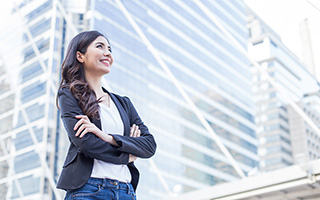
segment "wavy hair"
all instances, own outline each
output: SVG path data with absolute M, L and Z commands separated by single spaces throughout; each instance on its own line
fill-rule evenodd
M 97 31 L 86 31 L 78 34 L 70 41 L 65 58 L 62 64 L 61 81 L 59 86 L 59 90 L 63 88 L 69 88 L 74 97 L 78 100 L 80 108 L 81 108 L 84 114 L 91 118 L 99 119 L 99 107 L 100 97 L 97 101 L 95 92 L 91 88 L 89 84 L 86 80 L 84 72 L 83 64 L 78 61 L 76 56 L 77 50 L 83 54 L 87 53 L 86 52 L 88 47 L 97 37 L 102 36 L 108 40 L 104 35 Z M 57 108 L 60 109 L 58 103 L 58 96 L 56 102 Z

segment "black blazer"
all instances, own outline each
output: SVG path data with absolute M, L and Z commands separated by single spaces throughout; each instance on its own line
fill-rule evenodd
M 74 117 L 77 115 L 83 115 L 83 111 L 78 104 L 78 100 L 74 97 L 68 88 L 63 88 L 58 91 L 58 97 L 62 119 L 70 141 L 69 149 L 63 167 L 60 177 L 57 184 L 57 188 L 68 190 L 78 189 L 86 183 L 90 177 L 93 166 L 93 159 L 97 159 L 114 164 L 127 164 L 132 177 L 131 183 L 135 191 L 139 180 L 139 172 L 133 162 L 128 163 L 129 158 L 129 154 L 131 154 L 141 158 L 148 158 L 154 155 L 156 148 L 156 144 L 153 136 L 149 132 L 148 128 L 144 124 L 140 118 L 129 98 L 120 96 L 109 92 L 103 88 L 104 92 L 108 93 L 114 102 L 119 112 L 124 125 L 124 135 L 112 135 L 117 143 L 120 144 L 118 148 L 102 140 L 92 133 L 88 133 L 82 138 L 76 137 L 75 135 L 76 131 L 72 129 L 78 120 Z M 141 132 L 141 137 L 130 137 L 130 127 L 134 124 L 138 125 Z M 89 119 L 100 129 L 101 129 L 101 120 Z

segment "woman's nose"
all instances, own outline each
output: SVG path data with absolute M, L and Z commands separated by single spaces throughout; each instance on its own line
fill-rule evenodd
M 104 56 L 110 56 L 111 54 L 110 49 L 109 51 L 108 49 L 104 51 Z
M 110 48 L 104 48 L 104 56 L 112 55 L 111 54 L 112 52 Z

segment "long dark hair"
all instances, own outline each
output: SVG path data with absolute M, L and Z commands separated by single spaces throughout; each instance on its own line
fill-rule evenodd
M 99 119 L 99 107 L 100 97 L 97 101 L 95 92 L 91 88 L 85 78 L 83 66 L 77 59 L 76 55 L 77 51 L 81 52 L 82 54 L 86 53 L 88 47 L 97 37 L 102 36 L 107 39 L 104 35 L 97 31 L 86 31 L 78 34 L 70 41 L 65 58 L 62 64 L 62 70 L 61 74 L 62 76 L 60 84 L 59 89 L 65 88 L 69 88 L 74 97 L 79 101 L 79 105 L 82 110 L 84 114 L 91 118 Z M 57 108 L 60 109 L 58 103 L 58 97 L 56 101 Z

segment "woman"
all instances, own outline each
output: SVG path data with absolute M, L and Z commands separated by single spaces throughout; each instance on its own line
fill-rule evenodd
M 62 80 L 58 91 L 57 100 L 57 106 L 60 106 L 61 116 L 70 141 L 70 146 L 68 152 L 57 186 L 59 188 L 67 191 L 65 199 L 119 199 L 123 200 L 130 199 L 135 199 L 135 191 L 138 183 L 139 173 L 133 162 L 137 157 L 144 158 L 148 158 L 154 155 L 156 147 L 155 140 L 141 120 L 129 98 L 120 96 L 109 92 L 101 86 L 102 77 L 110 72 L 113 61 L 109 41 L 100 33 L 96 31 L 86 31 L 79 34 L 72 39 L 68 47 L 67 53 L 62 65 Z

